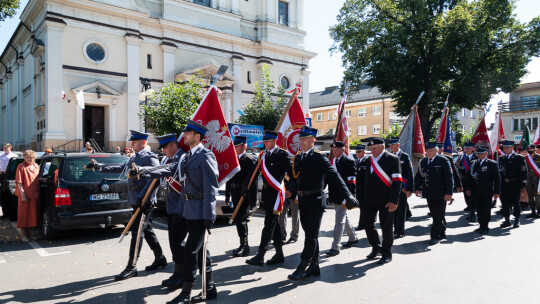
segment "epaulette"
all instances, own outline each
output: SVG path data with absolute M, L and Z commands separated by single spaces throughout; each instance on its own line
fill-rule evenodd
M 323 154 L 321 153 L 323 152 L 318 149 L 314 149 L 312 150 L 316 153 Z
M 302 150 L 300 150 L 295 154 L 298 155 L 299 155 L 303 153 Z
M 288 151 L 280 147 L 279 148 L 279 149 L 288 153 Z

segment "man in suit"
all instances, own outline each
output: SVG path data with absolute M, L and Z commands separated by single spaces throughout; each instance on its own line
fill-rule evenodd
M 181 157 L 185 153 L 179 148 L 176 134 L 170 134 L 156 137 L 159 143 L 159 148 L 162 149 L 166 157 L 162 160 L 162 165 L 170 164 L 170 166 L 143 174 L 138 175 L 147 179 L 161 178 L 161 185 L 166 186 L 166 203 L 169 243 L 175 265 L 174 273 L 167 279 L 162 281 L 162 286 L 175 290 L 181 287 L 183 282 L 184 268 L 184 247 L 182 244 L 187 234 L 187 229 L 185 219 L 183 216 L 184 200 L 181 196 L 181 186 L 177 174 L 177 165 Z
M 364 189 L 366 173 L 367 165 L 369 161 L 369 155 L 366 155 L 365 149 L 366 149 L 365 145 L 361 144 L 356 145 L 356 153 L 357 159 L 356 163 L 357 167 L 356 180 L 356 197 L 359 202 L 359 207 L 360 211 L 359 216 L 359 221 L 358 225 L 356 229 L 357 231 L 365 229 L 362 223 L 362 217 L 361 215 L 363 211 L 364 207 Z
M 431 229 L 429 244 L 433 245 L 437 244 L 439 240 L 446 238 L 445 230 L 446 230 L 444 218 L 445 217 L 446 203 L 452 199 L 454 185 L 453 172 L 450 163 L 446 157 L 438 154 L 438 148 L 436 143 L 431 142 L 426 145 L 426 156 L 419 163 L 418 171 L 414 179 L 415 183 L 415 192 L 417 196 L 421 196 L 427 200 L 430 213 L 433 219 L 433 223 Z
M 489 222 L 491 218 L 491 202 L 499 197 L 500 193 L 500 178 L 497 163 L 494 161 L 487 158 L 488 147 L 478 146 L 476 150 L 477 159 L 472 162 L 470 168 L 467 172 L 468 176 L 465 180 L 465 195 L 473 199 L 473 206 L 477 209 L 478 215 L 478 221 L 480 226 L 476 231 L 481 234 L 487 234 L 489 231 Z
M 219 172 L 215 155 L 201 143 L 208 129 L 204 126 L 189 119 L 183 132 L 184 144 L 190 147 L 189 151 L 182 156 L 178 165 L 178 174 L 182 189 L 182 195 L 185 201 L 183 213 L 188 231 L 188 236 L 185 244 L 184 259 L 184 279 L 181 293 L 167 304 L 182 303 L 196 303 L 205 301 L 200 294 L 190 299 L 191 291 L 195 283 L 197 268 L 206 272 L 206 300 L 217 298 L 217 290 L 213 280 L 210 253 L 206 250 L 206 269 L 202 269 L 202 262 L 205 238 L 212 227 L 216 217 L 216 196 L 218 189 L 218 180 Z
M 400 145 L 399 138 L 396 138 L 389 140 L 389 146 L 392 153 L 399 157 L 400 161 L 402 176 L 404 180 L 404 185 L 402 191 L 400 192 L 398 208 L 394 214 L 394 238 L 396 239 L 401 238 L 405 236 L 405 224 L 407 212 L 408 207 L 407 198 L 411 196 L 414 188 L 413 171 L 412 165 L 409 158 L 409 155 L 400 149 Z
M 518 228 L 520 225 L 520 220 L 521 212 L 520 199 L 521 191 L 526 187 L 527 179 L 527 170 L 525 158 L 521 155 L 515 153 L 513 149 L 514 145 L 514 141 L 503 141 L 503 149 L 504 155 L 499 158 L 499 169 L 501 180 L 501 194 L 500 198 L 502 205 L 502 214 L 505 220 L 501 223 L 501 227 L 504 228 L 511 226 L 510 217 L 510 210 L 513 206 L 513 214 L 515 219 L 513 228 Z
M 329 202 L 334 205 L 335 213 L 335 224 L 333 234 L 333 242 L 330 249 L 326 254 L 330 256 L 337 256 L 340 252 L 340 244 L 344 229 L 345 230 L 349 239 L 342 247 L 349 248 L 354 244 L 358 243 L 358 239 L 355 233 L 354 227 L 347 215 L 346 201 L 341 197 L 343 196 L 336 193 L 342 189 L 340 188 L 335 188 L 332 183 L 329 186 Z M 357 170 L 355 161 L 344 153 L 345 144 L 340 141 L 336 141 L 331 146 L 333 154 L 332 164 L 336 169 L 342 180 L 346 183 L 350 193 L 354 196 L 356 195 L 356 172 Z
M 525 156 L 528 170 L 527 186 L 526 186 L 531 213 L 526 217 L 531 218 L 538 218 L 540 214 L 540 196 L 538 193 L 538 189 L 540 169 L 540 155 L 535 152 L 535 145 L 530 145 L 527 151 L 529 155 Z
M 286 173 L 292 176 L 292 162 L 288 152 L 276 146 L 276 141 L 278 136 L 277 132 L 265 130 L 263 139 L 266 150 L 261 153 L 261 174 L 263 174 L 263 178 L 262 201 L 266 210 L 263 232 L 262 230 L 261 240 L 257 255 L 245 262 L 248 264 L 258 266 L 264 266 L 264 256 L 266 252 L 266 248 L 273 239 L 276 253 L 271 259 L 267 261 L 268 266 L 284 262 L 284 257 L 282 248 L 283 242 L 280 229 L 277 228 L 279 215 L 282 210 L 283 202 L 285 198 L 290 198 L 292 192 L 288 189 L 289 193 L 284 193 L 282 182 Z M 290 182 L 287 186 L 294 187 Z
M 327 203 L 323 199 L 323 190 L 325 186 L 325 176 L 328 183 L 335 191 L 337 201 L 345 200 L 347 209 L 358 207 L 357 199 L 352 195 L 344 182 L 336 170 L 330 163 L 326 156 L 322 154 L 319 150 L 314 149 L 315 138 L 317 130 L 308 126 L 304 126 L 299 134 L 301 151 L 294 157 L 293 170 L 292 175 L 297 183 L 297 189 L 299 204 L 300 219 L 302 227 L 305 233 L 305 241 L 300 263 L 297 268 L 288 278 L 292 280 L 302 280 L 308 277 L 320 275 L 319 258 L 319 249 L 318 236 L 324 210 Z
M 469 175 L 470 167 L 472 163 L 477 157 L 474 153 L 474 145 L 471 141 L 464 144 L 464 152 L 459 158 L 456 165 L 460 177 L 463 184 L 472 182 L 467 180 Z M 472 196 L 466 195 L 464 194 L 465 201 L 467 206 L 464 211 L 469 211 L 470 213 L 469 217 L 467 217 L 467 222 L 476 222 L 477 219 L 476 214 L 476 207 L 473 203 L 473 199 Z
M 146 271 L 156 270 L 158 268 L 167 266 L 167 262 L 161 247 L 152 227 L 152 222 L 151 218 L 153 207 L 156 202 L 156 197 L 157 187 L 151 190 L 151 194 L 148 200 L 142 206 L 142 201 L 146 193 L 150 186 L 151 181 L 143 179 L 128 178 L 128 195 L 127 202 L 132 206 L 134 213 L 137 208 L 142 208 L 143 212 L 138 215 L 131 227 L 131 233 L 132 237 L 130 246 L 128 263 L 126 267 L 119 275 L 115 276 L 115 281 L 125 280 L 131 277 L 137 276 L 136 262 L 142 247 L 142 241 L 139 241 L 138 252 L 135 252 L 138 231 L 142 214 L 146 213 L 146 221 L 140 237 L 144 238 L 154 253 L 155 259 L 153 263 L 145 268 Z M 130 171 L 134 162 L 138 169 L 148 169 L 159 165 L 159 161 L 156 155 L 152 153 L 147 145 L 148 134 L 132 130 L 130 130 L 131 134 L 130 139 L 135 155 L 128 160 L 125 164 L 113 164 L 105 165 L 97 163 L 93 158 L 85 169 L 95 169 L 104 172 L 113 172 L 117 173 Z
M 391 248 L 393 243 L 393 223 L 394 213 L 398 207 L 399 200 L 403 179 L 401 173 L 401 167 L 399 158 L 395 155 L 385 150 L 385 143 L 382 138 L 372 137 L 361 140 L 370 148 L 372 154 L 367 165 L 365 182 L 364 187 L 364 210 L 361 216 L 369 243 L 372 247 L 372 252 L 366 257 L 369 259 L 375 259 L 379 253 L 383 256 L 377 263 L 381 265 L 388 263 L 392 260 Z M 378 213 L 379 217 L 383 240 L 382 245 L 377 231 L 374 224 Z
M 237 249 L 233 251 L 233 257 L 244 257 L 249 254 L 248 233 L 248 224 L 250 212 L 250 207 L 256 204 L 257 186 L 257 179 L 256 175 L 250 188 L 248 188 L 251 177 L 256 166 L 256 160 L 245 153 L 247 146 L 247 137 L 243 136 L 236 136 L 234 140 L 234 147 L 239 160 L 240 167 L 240 171 L 235 174 L 226 184 L 225 193 L 225 201 L 228 205 L 232 197 L 233 207 L 236 209 L 241 198 L 244 196 L 243 202 L 234 220 L 240 241 L 240 245 Z

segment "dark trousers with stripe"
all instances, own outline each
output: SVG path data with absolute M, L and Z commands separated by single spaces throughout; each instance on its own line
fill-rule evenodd
M 167 219 L 168 221 L 168 226 L 169 244 L 171 249 L 173 260 L 175 264 L 184 265 L 184 245 L 182 244 L 187 234 L 187 228 L 186 221 L 184 217 L 178 214 L 169 214 Z

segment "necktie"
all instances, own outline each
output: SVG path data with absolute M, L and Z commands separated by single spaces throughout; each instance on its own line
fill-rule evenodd
M 432 160 L 433 159 L 428 159 L 428 165 L 430 165 Z

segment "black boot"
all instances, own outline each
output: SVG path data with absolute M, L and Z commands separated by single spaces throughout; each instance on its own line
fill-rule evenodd
M 247 236 L 245 237 L 241 237 L 240 240 L 240 244 L 239 248 L 235 249 L 233 252 L 233 257 L 244 257 L 248 255 L 249 255 L 250 250 Z
M 213 273 L 211 272 L 207 272 L 206 275 L 206 297 L 207 298 L 203 299 L 202 294 L 202 292 L 198 295 L 191 298 L 191 302 L 194 303 L 199 303 L 208 300 L 216 299 L 217 297 L 217 289 L 214 283 L 213 277 Z
M 259 250 L 259 252 L 253 258 L 246 260 L 246 263 L 251 265 L 258 266 L 263 266 L 264 264 L 264 256 L 266 251 L 264 250 Z
M 531 213 L 525 217 L 530 218 L 536 218 L 537 216 L 536 212 L 536 208 L 535 207 L 531 207 Z
M 320 270 L 318 256 L 314 256 L 316 257 L 313 257 L 309 266 L 306 271 L 306 278 L 312 276 L 320 276 Z
M 282 247 L 280 247 L 276 246 L 275 249 L 276 249 L 276 253 L 272 258 L 267 261 L 267 265 L 272 265 L 282 263 L 284 263 L 284 257 L 282 249 Z
M 181 293 L 176 297 L 172 300 L 165 303 L 168 304 L 173 304 L 186 303 L 190 303 L 191 299 L 191 291 L 195 284 L 194 282 L 183 282 L 182 289 Z
M 115 281 L 119 281 L 127 279 L 132 277 L 136 277 L 137 275 L 137 271 L 135 266 L 133 266 L 133 259 L 134 258 L 130 257 L 128 263 L 128 264 L 124 270 L 118 275 L 117 274 L 114 278 Z
M 501 228 L 505 228 L 508 227 L 512 225 L 508 217 L 506 217 L 504 222 L 500 225 Z
M 170 289 L 175 290 L 183 286 L 183 281 L 184 265 L 182 264 L 175 264 L 175 270 L 171 277 L 170 278 L 163 281 L 162 282 L 162 286 L 166 287 Z
M 294 280 L 304 280 L 307 276 L 306 269 L 308 265 L 309 264 L 307 260 L 301 260 L 300 264 L 299 265 L 295 271 L 290 275 L 288 277 L 289 279 Z
M 162 253 L 160 256 L 156 257 L 152 264 L 146 267 L 145 270 L 146 271 L 152 271 L 157 269 L 161 267 L 166 267 L 167 265 L 167 261 L 164 255 Z
M 514 223 L 513 228 L 519 228 L 520 226 L 520 217 L 516 217 Z

